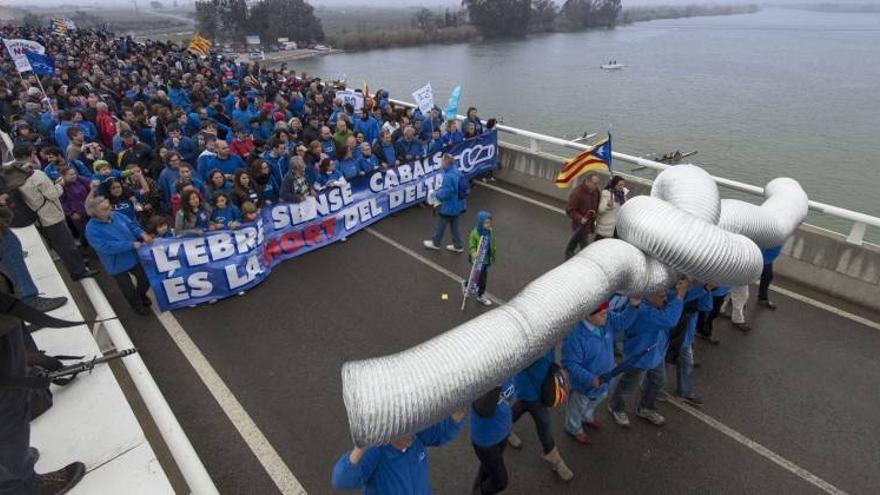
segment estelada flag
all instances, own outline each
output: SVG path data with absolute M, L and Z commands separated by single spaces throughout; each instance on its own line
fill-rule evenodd
M 64 18 L 54 17 L 50 21 L 50 26 L 52 29 L 53 34 L 60 35 L 66 35 L 68 31 L 68 25 Z
M 198 33 L 198 32 L 194 33 L 194 34 L 188 47 L 188 51 L 196 55 L 204 58 L 209 56 L 212 44 L 209 40 L 203 37 Z
M 590 172 L 602 172 L 608 174 L 610 171 L 612 156 L 611 134 L 580 154 L 565 163 L 564 167 L 559 173 L 555 181 L 556 186 L 560 188 L 566 188 L 573 184 L 578 177 Z

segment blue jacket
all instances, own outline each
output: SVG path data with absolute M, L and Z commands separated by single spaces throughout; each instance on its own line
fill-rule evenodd
M 70 127 L 78 126 L 70 121 L 61 121 L 55 128 L 54 135 L 55 145 L 59 148 L 64 152 L 69 144 L 69 139 L 67 135 L 67 132 Z
M 381 152 L 384 159 L 383 163 L 385 163 L 390 167 L 396 166 L 397 156 L 397 151 L 395 147 L 391 144 L 387 144 L 381 143 L 377 152 Z
M 706 290 L 704 285 L 699 283 L 695 283 L 686 292 L 683 300 L 683 304 L 696 303 L 696 311 L 689 311 L 687 318 L 687 325 L 680 349 L 684 349 L 692 345 L 696 332 L 699 312 L 711 311 L 713 306 L 712 299 L 712 293 Z
M 321 145 L 322 152 L 328 157 L 333 160 L 337 159 L 336 158 L 336 150 L 335 141 L 331 138 L 327 139 L 319 139 L 319 142 Z
M 358 160 L 354 158 L 350 158 L 337 161 L 337 168 L 348 181 L 350 181 L 358 176 L 360 172 L 360 164 Z
M 775 246 L 777 247 L 766 248 L 762 249 L 762 253 L 763 261 L 765 265 L 773 263 L 778 257 L 780 255 L 782 250 L 782 246 Z
M 88 178 L 92 178 L 93 171 L 86 167 L 84 163 L 79 160 L 67 160 L 68 166 L 72 166 L 76 171 L 77 175 Z M 60 173 L 54 164 L 49 164 L 43 168 L 43 172 L 51 179 L 54 181 L 60 177 Z
M 317 186 L 322 187 L 327 185 L 328 183 L 337 181 L 344 176 L 342 174 L 338 169 L 334 169 L 332 173 L 323 173 L 319 174 L 314 183 Z
M 456 422 L 448 418 L 414 435 L 411 446 L 402 452 L 389 445 L 372 447 L 367 450 L 357 465 L 352 465 L 349 459 L 350 452 L 345 452 L 335 465 L 332 474 L 332 485 L 335 490 L 351 490 L 364 489 L 364 495 L 431 495 L 429 463 L 427 457 L 426 447 L 438 447 L 454 439 L 461 429 L 464 421 Z
M 205 157 L 204 161 L 199 166 L 198 174 L 202 180 L 207 180 L 207 175 L 212 169 L 216 168 L 226 175 L 230 175 L 234 174 L 238 171 L 246 168 L 245 162 L 238 155 L 230 154 L 224 161 L 218 156 L 211 156 Z
M 614 345 L 617 336 L 624 333 L 635 321 L 639 310 L 627 304 L 621 312 L 608 310 L 606 324 L 601 327 L 596 327 L 583 320 L 564 338 L 562 349 L 562 365 L 568 371 L 571 383 L 571 390 L 593 398 L 597 397 L 608 391 L 609 383 L 605 382 L 601 383 L 598 389 L 594 389 L 592 385 L 593 379 L 602 374 L 609 372 L 615 368 Z
M 400 138 L 396 143 L 396 151 L 402 163 L 410 161 L 414 159 L 420 158 L 426 154 L 420 141 L 415 138 L 411 141 L 408 141 L 404 138 Z
M 723 297 L 725 296 L 729 293 L 731 288 L 727 286 L 719 286 L 717 287 L 711 291 L 712 297 Z
M 368 157 L 361 155 L 358 161 L 360 170 L 366 174 L 367 174 L 379 168 L 379 163 L 377 158 L 375 155 L 371 155 Z
M 354 129 L 355 133 L 359 132 L 364 134 L 365 142 L 373 144 L 378 140 L 380 131 L 379 125 L 375 118 L 369 115 L 367 119 L 363 119 L 359 117 L 354 119 Z
M 102 221 L 92 217 L 87 224 L 85 233 L 90 245 L 96 251 L 105 270 L 110 275 L 114 275 L 131 270 L 139 261 L 138 254 L 132 244 L 144 236 L 144 231 L 134 222 L 124 215 L 114 211 L 109 221 Z
M 228 228 L 230 222 L 235 221 L 237 222 L 241 220 L 241 214 L 239 208 L 231 204 L 226 207 L 221 209 L 220 208 L 216 208 L 211 211 L 211 216 L 210 218 L 212 223 L 222 224 L 224 228 Z
M 170 137 L 164 141 L 163 146 L 170 151 L 176 151 L 181 155 L 183 162 L 184 162 L 194 167 L 199 153 L 197 144 L 191 137 L 181 136 L 179 140 L 179 145 L 176 147 L 173 146 L 173 141 Z
M 448 168 L 443 170 L 443 177 L 440 189 L 437 190 L 436 197 L 441 203 L 439 210 L 440 214 L 446 216 L 457 216 L 463 213 L 466 209 L 466 203 L 465 199 L 459 198 L 459 182 L 462 180 L 467 180 L 454 165 Z
M 673 293 L 664 307 L 659 310 L 646 301 L 639 306 L 636 319 L 632 326 L 626 331 L 624 343 L 624 360 L 634 358 L 652 345 L 657 344 L 654 349 L 635 361 L 632 368 L 647 370 L 659 366 L 665 358 L 668 345 L 669 330 L 676 325 L 681 315 L 683 304 L 681 299 L 675 297 Z
M 265 151 L 262 155 L 262 159 L 269 165 L 273 177 L 279 185 L 289 170 L 289 156 L 283 153 L 278 156 L 273 156 L 271 151 Z
M 180 177 L 180 174 L 178 169 L 165 166 L 160 173 L 157 181 L 161 192 L 163 211 L 168 212 L 170 211 L 170 201 L 171 197 L 176 191 L 176 184 Z
M 526 368 L 518 373 L 514 377 L 514 383 L 517 399 L 525 401 L 540 401 L 542 394 L 544 381 L 555 358 L 555 350 L 552 349 L 540 357 Z
M 443 147 L 462 142 L 464 139 L 463 133 L 460 131 L 456 131 L 452 133 L 448 132 L 442 135 L 440 139 Z
M 509 435 L 512 425 L 512 414 L 511 403 L 515 396 L 515 387 L 512 381 L 508 381 L 501 385 L 501 393 L 494 414 L 487 418 L 480 417 L 471 406 L 470 423 L 470 431 L 471 441 L 476 445 L 482 447 L 488 447 L 496 445 L 502 441 Z

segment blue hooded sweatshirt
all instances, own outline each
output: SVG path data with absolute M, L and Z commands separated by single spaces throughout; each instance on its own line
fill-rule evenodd
M 360 117 L 354 118 L 354 129 L 355 133 L 359 132 L 364 134 L 364 140 L 372 145 L 379 139 L 380 127 L 376 119 L 369 115 L 366 120 Z
M 526 368 L 518 373 L 514 377 L 514 384 L 516 391 L 516 396 L 519 400 L 526 401 L 540 401 L 542 394 L 544 381 L 555 358 L 555 350 L 552 349 L 540 357 Z
M 606 392 L 610 385 L 606 382 L 601 383 L 598 389 L 592 387 L 593 379 L 601 374 L 609 372 L 615 368 L 614 345 L 617 336 L 624 333 L 635 321 L 639 310 L 628 304 L 620 311 L 608 310 L 606 324 L 601 327 L 597 327 L 584 320 L 580 321 L 570 333 L 564 338 L 562 350 L 562 364 L 568 372 L 571 382 L 571 390 L 591 398 L 595 398 Z
M 229 223 L 234 221 L 239 222 L 241 219 L 241 214 L 239 208 L 234 205 L 229 204 L 224 208 L 214 208 L 211 212 L 211 222 L 217 224 L 222 224 L 224 229 L 229 227 Z
M 419 140 L 414 137 L 412 141 L 408 141 L 402 137 L 396 143 L 396 150 L 402 163 L 410 160 L 421 158 L 425 153 L 424 148 Z
M 332 485 L 335 490 L 352 490 L 363 489 L 365 495 L 431 495 L 429 462 L 427 456 L 426 447 L 439 447 L 455 438 L 462 428 L 464 421 L 455 422 L 452 418 L 448 418 L 414 435 L 411 444 L 404 452 L 389 445 L 368 448 L 357 465 L 352 465 L 349 459 L 350 452 L 345 452 L 335 465 L 332 474 Z
M 486 418 L 481 417 L 472 406 L 470 417 L 470 431 L 471 441 L 476 445 L 482 447 L 489 447 L 497 445 L 509 435 L 512 425 L 512 410 L 511 405 L 516 393 L 514 384 L 510 380 L 501 385 L 501 393 L 494 414 Z
M 656 308 L 646 301 L 639 305 L 635 323 L 626 331 L 624 343 L 624 360 L 636 357 L 651 346 L 656 344 L 653 350 L 635 361 L 632 368 L 644 370 L 656 368 L 662 363 L 667 351 L 669 336 L 669 330 L 676 325 L 680 317 L 683 305 L 682 301 L 671 290 L 667 303 L 661 308 Z
M 466 201 L 459 197 L 459 182 L 462 180 L 467 180 L 454 165 L 447 168 L 442 171 L 443 177 L 440 189 L 437 190 L 436 199 L 440 201 L 439 214 L 446 216 L 457 216 L 463 213 L 466 209 Z
M 138 255 L 132 244 L 143 237 L 144 232 L 138 225 L 123 214 L 113 212 L 109 221 L 102 221 L 92 217 L 86 225 L 86 236 L 90 244 L 97 253 L 106 272 L 110 275 L 114 275 L 125 272 L 133 268 L 138 262 Z
M 369 157 L 363 155 L 362 154 L 358 160 L 360 170 L 366 174 L 368 174 L 375 170 L 379 168 L 379 164 L 378 160 L 376 156 L 371 154 Z

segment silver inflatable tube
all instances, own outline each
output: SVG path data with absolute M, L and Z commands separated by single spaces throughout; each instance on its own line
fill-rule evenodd
M 650 197 L 631 198 L 621 210 L 617 227 L 622 240 L 608 239 L 593 243 L 570 260 L 533 281 L 505 305 L 480 316 L 408 350 L 392 355 L 346 363 L 342 368 L 343 394 L 353 440 L 359 446 L 382 444 L 431 425 L 522 369 L 564 337 L 572 326 L 613 293 L 646 294 L 672 286 L 679 272 L 724 285 L 742 285 L 759 276 L 762 264 L 759 248 L 745 236 L 754 235 L 764 240 L 785 238 L 791 234 L 806 214 L 806 196 L 796 182 L 786 179 L 765 191 L 768 198 L 761 211 L 777 222 L 729 221 L 743 234 L 726 232 L 715 224 L 726 217 L 715 183 L 697 166 L 676 166 L 660 174 Z

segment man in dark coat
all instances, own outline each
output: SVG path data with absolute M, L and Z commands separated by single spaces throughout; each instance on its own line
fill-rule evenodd
M 571 192 L 566 209 L 566 213 L 571 220 L 571 225 L 574 232 L 565 250 L 565 257 L 567 260 L 590 243 L 589 234 L 594 233 L 596 216 L 598 211 L 601 192 L 599 185 L 600 177 L 596 172 L 587 175 L 585 180 Z

